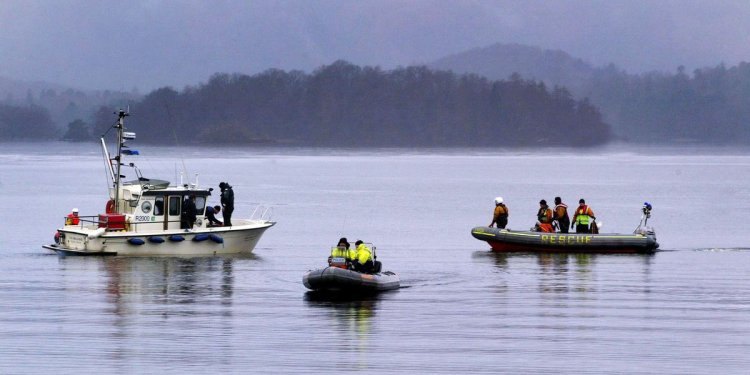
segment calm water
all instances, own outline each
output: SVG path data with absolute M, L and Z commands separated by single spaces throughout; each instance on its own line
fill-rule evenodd
M 0 234 L 0 373 L 306 373 L 363 371 L 373 373 L 499 373 L 746 374 L 750 368 L 750 240 L 746 226 L 750 203 L 750 153 L 712 150 L 598 150 L 579 155 L 568 150 L 495 152 L 470 150 L 428 151 L 222 150 L 218 148 L 183 149 L 144 147 L 137 162 L 147 176 L 174 180 L 185 164 L 191 177 L 198 172 L 200 183 L 215 186 L 226 179 L 234 186 L 238 204 L 234 216 L 248 216 L 256 204 L 272 205 L 278 225 L 266 232 L 252 256 L 216 258 L 59 257 L 42 249 L 72 207 L 78 207 L 84 215 L 104 211 L 106 176 L 96 145 L 47 144 L 0 144 L 0 190 L 3 206 Z M 570 204 L 585 196 L 607 231 L 630 232 L 637 226 L 643 200 L 654 204 L 653 223 L 663 250 L 652 256 L 495 254 L 469 234 L 472 226 L 489 224 L 494 197 L 500 195 L 509 203 L 511 228 L 528 229 L 533 223 L 538 201 L 559 195 Z M 301 282 L 303 273 L 324 263 L 328 248 L 341 236 L 374 242 L 385 268 L 400 274 L 404 288 L 375 298 L 346 301 L 323 300 L 307 294 Z

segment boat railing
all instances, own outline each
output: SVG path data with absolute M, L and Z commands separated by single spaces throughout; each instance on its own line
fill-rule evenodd
M 79 222 L 78 224 L 67 224 L 66 217 L 64 217 L 64 222 L 66 227 L 77 227 L 83 229 L 92 229 L 105 228 L 108 230 L 113 230 L 117 231 L 122 230 L 133 231 L 137 232 L 137 228 L 146 225 L 152 226 L 157 222 L 135 222 L 131 221 L 126 218 L 125 221 L 118 221 L 110 223 L 110 217 L 90 216 L 78 216 Z M 168 220 L 167 223 L 182 223 L 182 219 L 178 220 Z M 162 224 L 165 222 L 159 219 L 158 223 Z
M 271 206 L 258 205 L 254 210 L 250 216 L 250 221 L 259 221 L 264 222 L 271 221 L 273 210 Z
M 69 219 L 66 215 L 63 219 L 64 225 L 66 227 L 78 227 L 82 229 L 87 227 L 92 228 L 97 228 L 98 226 L 99 220 L 98 216 L 78 216 L 78 224 L 68 224 Z

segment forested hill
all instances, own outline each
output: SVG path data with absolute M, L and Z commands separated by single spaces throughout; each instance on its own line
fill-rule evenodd
M 546 50 L 536 47 L 518 44 L 507 44 L 497 43 L 486 47 L 478 48 L 444 57 L 427 65 L 432 69 L 449 70 L 459 73 L 477 74 L 492 79 L 506 79 L 515 73 L 525 78 L 544 82 L 551 86 L 557 85 L 567 87 L 572 93 L 579 93 L 592 78 L 596 69 L 591 65 L 560 50 Z
M 552 51 L 526 46 L 510 44 L 496 44 L 488 47 L 470 50 L 435 61 L 431 67 L 463 73 L 484 75 L 490 79 L 506 79 L 513 73 L 545 82 L 549 86 L 559 85 L 568 88 L 575 98 L 588 98 L 602 113 L 605 122 L 609 124 L 615 137 L 634 143 L 653 143 L 664 144 L 677 143 L 750 145 L 750 76 L 750 64 L 742 63 L 732 67 L 719 66 L 694 70 L 691 74 L 679 66 L 674 73 L 655 72 L 640 74 L 630 74 L 613 65 L 594 67 L 561 51 Z
M 473 75 L 462 75 L 420 67 L 409 67 L 386 71 L 372 67 L 361 67 L 340 61 L 311 72 L 270 70 L 254 76 L 217 74 L 204 84 L 179 91 L 163 88 L 150 93 L 142 101 L 132 103 L 128 129 L 138 133 L 139 141 L 154 143 L 231 143 L 238 144 L 262 142 L 295 145 L 345 147 L 378 146 L 500 146 L 557 145 L 586 146 L 602 144 L 609 140 L 610 132 L 597 110 L 586 101 L 575 101 L 564 88 L 548 89 L 544 84 L 515 77 L 508 80 L 493 81 Z M 112 123 L 112 109 L 104 108 L 96 114 L 95 124 L 107 126 Z M 103 133 L 100 127 L 93 134 Z

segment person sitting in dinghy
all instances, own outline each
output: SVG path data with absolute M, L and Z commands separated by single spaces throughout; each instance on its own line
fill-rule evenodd
M 372 252 L 372 250 L 364 244 L 360 239 L 355 242 L 356 250 L 356 258 L 353 263 L 354 270 L 358 272 L 365 273 L 372 273 L 374 269 L 374 262 Z
M 331 250 L 331 254 L 328 259 L 328 264 L 332 267 L 336 267 L 346 269 L 351 269 L 354 261 L 356 257 L 356 252 L 354 249 L 350 249 L 350 245 L 346 238 L 341 238 L 338 243 L 336 247 Z
M 536 231 L 543 232 L 554 232 L 554 229 L 552 225 L 553 217 L 552 211 L 547 204 L 546 200 L 542 199 L 539 203 L 540 207 L 537 214 L 538 221 L 536 225 Z

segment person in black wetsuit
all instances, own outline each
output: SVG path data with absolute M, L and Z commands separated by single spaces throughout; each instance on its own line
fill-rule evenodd
M 234 209 L 234 194 L 231 185 L 225 182 L 220 182 L 219 187 L 221 190 L 221 203 L 223 210 L 224 226 L 231 226 L 231 216 Z
M 195 195 L 190 195 L 192 196 L 186 198 L 183 202 L 182 211 L 182 222 L 181 229 L 192 229 L 196 221 L 197 217 L 197 209 L 195 203 Z

